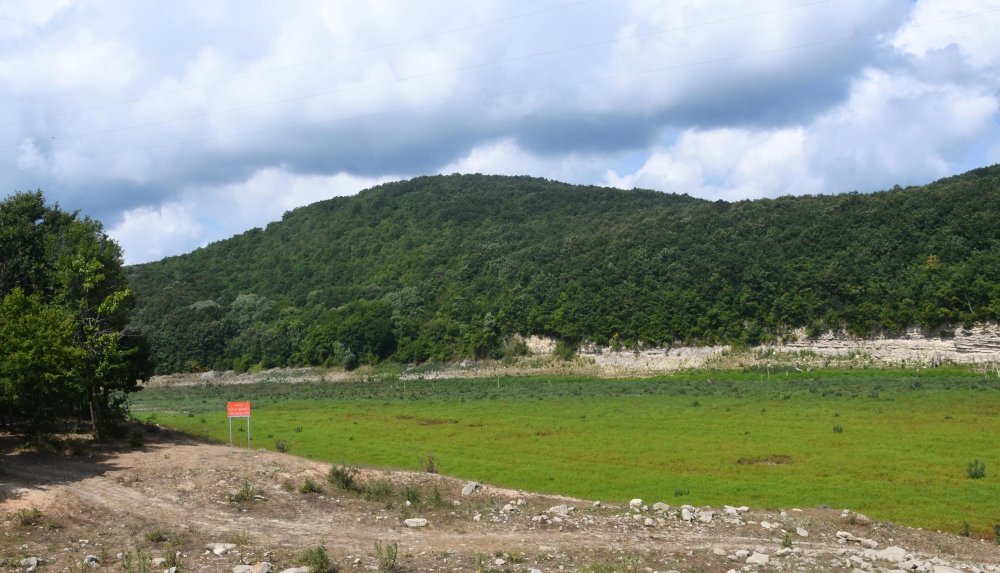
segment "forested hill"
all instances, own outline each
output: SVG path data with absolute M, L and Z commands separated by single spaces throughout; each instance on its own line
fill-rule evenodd
M 731 203 L 649 191 L 574 186 L 535 178 L 467 175 L 425 177 L 374 187 L 355 196 L 331 199 L 286 213 L 283 220 L 184 255 L 127 269 L 140 301 L 134 319 L 148 335 L 159 370 L 319 364 L 350 366 L 387 359 L 411 362 L 467 356 L 498 356 L 521 351 L 513 334 L 555 336 L 570 346 L 583 340 L 621 346 L 730 342 L 754 344 L 804 326 L 811 333 L 840 328 L 858 334 L 997 320 L 1000 308 L 1000 168 L 994 165 L 928 185 L 868 194 L 789 197 Z

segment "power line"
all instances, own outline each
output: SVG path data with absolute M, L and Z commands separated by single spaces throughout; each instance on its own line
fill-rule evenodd
M 395 78 L 391 80 L 375 83 L 357 85 L 320 92 L 289 97 L 230 108 L 106 129 L 52 137 L 51 141 L 63 141 L 98 135 L 103 135 L 191 120 L 244 111 L 354 91 L 397 84 L 405 82 L 505 64 L 629 41 L 738 21 L 781 12 L 827 3 L 831 0 L 814 0 L 804 3 L 676 27 L 668 28 L 621 37 L 559 48 L 517 56 Z M 0 149 L 17 147 L 22 144 L 18 142 L 0 146 Z

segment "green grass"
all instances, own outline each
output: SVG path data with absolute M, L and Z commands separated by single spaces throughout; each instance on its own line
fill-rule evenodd
M 920 371 L 882 370 L 800 372 L 700 372 L 643 380 L 597 380 L 577 378 L 500 379 L 472 380 L 421 382 L 378 381 L 365 384 L 209 386 L 144 391 L 136 397 L 134 409 L 154 411 L 161 423 L 218 441 L 229 441 L 224 405 L 226 399 L 254 401 L 252 429 L 263 447 L 283 439 L 297 455 L 334 462 L 420 470 L 422 453 L 432 450 L 441 473 L 513 487 L 621 502 L 634 497 L 672 503 L 675 490 L 690 490 L 683 503 L 719 506 L 727 504 L 774 508 L 831 506 L 851 509 L 899 523 L 957 532 L 967 520 L 975 532 L 986 534 L 1000 518 L 1000 381 L 958 368 Z M 982 460 L 987 469 L 984 479 L 968 479 L 967 468 L 972 460 Z

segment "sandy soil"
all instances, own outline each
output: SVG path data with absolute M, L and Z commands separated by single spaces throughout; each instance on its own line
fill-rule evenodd
M 972 571 L 1000 571 L 1000 548 L 992 542 L 877 523 L 832 509 L 751 510 L 733 517 L 716 508 L 711 523 L 683 521 L 678 506 L 659 513 L 651 509 L 655 500 L 646 500 L 647 510 L 513 491 L 487 486 L 463 497 L 463 482 L 435 474 L 363 470 L 357 477 L 362 484 L 389 479 L 397 491 L 408 485 L 420 491 L 422 501 L 409 507 L 399 495 L 392 502 L 370 501 L 335 488 L 324 480 L 330 466 L 283 454 L 202 443 L 164 430 L 147 434 L 146 446 L 135 450 L 124 444 L 91 444 L 83 456 L 15 450 L 10 436 L 0 438 L 0 498 L 0 559 L 18 571 L 23 557 L 41 557 L 41 571 L 83 571 L 82 560 L 89 554 L 101 560 L 97 570 L 125 570 L 119 552 L 140 550 L 150 558 L 179 554 L 180 571 L 232 571 L 235 566 L 270 561 L 277 571 L 293 566 L 304 550 L 323 544 L 338 571 L 378 570 L 375 542 L 399 544 L 398 571 L 725 571 L 729 570 L 794 571 L 888 570 L 896 567 L 856 541 L 839 540 L 836 532 L 843 531 L 878 544 L 877 549 L 898 545 L 927 569 L 948 573 L 946 566 Z M 239 490 L 246 481 L 261 498 L 246 502 L 227 502 L 228 495 Z M 299 494 L 298 487 L 308 478 L 323 486 L 324 493 Z M 742 551 L 768 555 L 768 565 L 749 565 Z M 212 543 L 235 543 L 231 551 L 218 556 L 205 548 Z M 441 492 L 445 503 L 433 507 L 427 501 L 434 486 Z M 427 527 L 407 528 L 405 518 L 427 518 Z M 786 536 L 793 546 L 790 555 L 778 556 Z M 23 519 L 31 507 L 40 511 L 37 520 Z M 565 514 L 551 509 L 562 504 L 575 508 Z M 148 570 L 164 571 L 164 564 Z

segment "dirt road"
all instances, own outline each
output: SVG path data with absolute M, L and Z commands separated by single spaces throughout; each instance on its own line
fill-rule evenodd
M 331 466 L 283 454 L 202 443 L 165 431 L 147 434 L 145 446 L 136 450 L 122 445 L 90 445 L 85 455 L 12 451 L 0 460 L 0 558 L 17 569 L 24 557 L 41 557 L 41 571 L 81 571 L 87 554 L 98 558 L 98 570 L 124 571 L 123 554 L 127 551 L 137 572 L 136 551 L 145 559 L 177 557 L 180 571 L 232 571 L 237 565 L 269 561 L 277 572 L 293 566 L 305 550 L 323 545 L 337 571 L 377 570 L 381 564 L 375 544 L 398 545 L 397 571 L 724 571 L 731 570 L 789 571 L 898 570 L 901 556 L 912 568 L 949 573 L 949 568 L 1000 573 L 1000 548 L 992 542 L 869 522 L 866 518 L 834 509 L 801 508 L 767 511 L 730 508 L 654 508 L 651 499 L 632 509 L 618 500 L 617 506 L 482 486 L 468 496 L 461 493 L 466 483 L 433 474 L 363 470 L 355 478 L 368 495 L 340 490 L 325 480 Z M 319 493 L 299 493 L 307 479 L 324 489 Z M 206 549 L 217 542 L 235 545 L 220 555 Z M 407 527 L 406 519 L 426 518 L 426 527 Z M 229 501 L 243 492 L 251 501 Z M 163 571 L 170 562 L 147 570 Z

